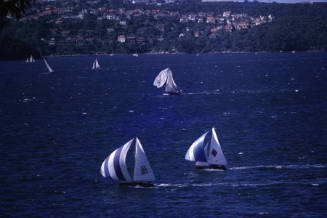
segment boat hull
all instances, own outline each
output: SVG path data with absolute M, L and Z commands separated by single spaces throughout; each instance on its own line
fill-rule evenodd
M 174 92 L 166 92 L 170 95 L 181 95 L 182 93 L 182 91 L 178 91 Z
M 133 187 L 137 186 L 148 187 L 154 187 L 154 184 L 153 184 L 149 182 L 132 182 L 130 183 L 120 183 L 119 186 L 124 187 Z
M 227 170 L 227 168 L 223 165 L 215 165 L 203 166 L 195 165 L 195 168 L 198 169 L 216 169 L 223 170 Z

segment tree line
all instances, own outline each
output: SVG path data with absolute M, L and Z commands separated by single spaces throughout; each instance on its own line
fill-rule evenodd
M 0 31 L 0 60 L 23 59 L 32 54 L 37 57 L 45 55 L 112 53 L 128 53 L 171 52 L 192 53 L 225 52 L 255 52 L 268 51 L 272 52 L 281 51 L 327 51 L 327 3 L 306 4 L 248 3 L 202 3 L 196 0 L 186 2 L 181 0 L 171 4 L 160 6 L 161 10 L 177 11 L 181 14 L 208 12 L 222 13 L 228 10 L 235 14 L 240 13 L 256 16 L 271 14 L 274 18 L 272 22 L 242 30 L 236 30 L 232 32 L 218 31 L 215 38 L 208 37 L 212 26 L 199 23 L 182 23 L 168 17 L 162 17 L 159 21 L 152 18 L 142 18 L 133 20 L 125 27 L 111 21 L 99 21 L 93 16 L 89 16 L 82 20 L 66 19 L 61 26 L 70 30 L 70 34 L 76 34 L 80 31 L 87 30 L 92 30 L 92 32 L 83 32 L 85 37 L 94 38 L 92 42 L 80 44 L 76 41 L 67 43 L 61 42 L 49 47 L 49 42 L 45 40 L 51 33 L 53 26 L 45 16 L 35 21 L 21 21 L 10 20 Z M 147 36 L 144 42 L 126 41 L 126 43 L 117 43 L 118 34 L 135 34 L 143 28 L 143 34 Z M 122 5 L 125 7 L 154 9 L 159 7 L 155 5 Z M 160 32 L 153 26 L 159 22 L 165 25 L 165 32 Z M 194 32 L 199 28 L 204 34 L 194 38 Z M 107 28 L 113 28 L 115 32 L 106 35 Z M 119 2 L 115 2 L 117 8 L 122 7 Z M 183 30 L 185 35 L 178 37 Z M 184 31 L 186 27 L 191 30 L 187 32 Z M 161 36 L 164 40 L 156 40 Z

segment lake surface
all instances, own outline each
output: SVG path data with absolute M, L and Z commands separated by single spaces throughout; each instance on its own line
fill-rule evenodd
M 156 55 L 124 56 L 97 56 L 102 69 L 98 71 L 90 70 L 95 56 L 69 57 L 49 57 L 48 62 L 56 72 L 48 75 L 43 61 L 28 65 L 22 61 L 0 62 L 0 210 L 1 216 L 48 217 L 200 217 L 242 217 L 265 216 L 269 217 L 294 216 L 300 217 L 327 216 L 327 53 L 265 53 L 259 54 Z M 100 169 L 103 160 L 114 150 L 136 136 L 140 139 L 156 177 L 155 188 L 137 188 L 119 187 L 116 181 L 101 176 Z M 223 172 L 195 170 L 193 162 L 184 161 L 185 154 L 192 141 L 214 126 L 228 163 L 228 170 Z M 175 81 L 183 90 L 184 94 L 180 96 L 168 96 L 151 84 L 158 72 L 167 67 L 172 69 Z

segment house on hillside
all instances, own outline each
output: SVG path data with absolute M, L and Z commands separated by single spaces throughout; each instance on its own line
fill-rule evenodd
M 119 35 L 117 41 L 121 43 L 125 43 L 126 41 L 125 35 Z

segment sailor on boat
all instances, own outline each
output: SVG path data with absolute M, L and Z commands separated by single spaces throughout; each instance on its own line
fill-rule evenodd
M 120 186 L 137 186 L 150 187 L 154 186 L 152 183 L 155 179 L 152 169 L 141 144 L 138 138 L 134 138 L 129 141 L 112 152 L 103 162 L 101 166 L 100 172 L 103 177 L 109 177 L 120 182 Z M 131 145 L 135 145 L 135 152 L 134 173 L 132 178 L 130 173 L 126 164 L 126 157 Z
M 214 127 L 211 130 L 206 132 L 196 140 L 193 143 L 189 148 L 184 158 L 189 161 L 195 161 L 195 169 L 214 169 L 227 170 L 227 162 L 223 153 Z

